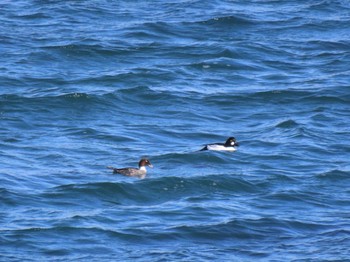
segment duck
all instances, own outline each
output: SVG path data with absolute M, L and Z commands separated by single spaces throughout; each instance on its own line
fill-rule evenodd
M 218 143 L 208 144 L 203 147 L 200 151 L 210 150 L 213 151 L 236 151 L 236 150 L 239 145 L 235 138 L 233 137 L 229 137 L 226 141 L 225 143 Z
M 130 177 L 137 177 L 143 179 L 146 175 L 147 172 L 146 167 L 147 166 L 151 168 L 153 168 L 153 166 L 149 160 L 145 158 L 144 158 L 140 160 L 138 164 L 139 167 L 137 168 L 130 168 L 132 167 L 124 168 L 117 168 L 110 166 L 109 166 L 106 168 L 112 169 L 114 174 L 119 174 Z

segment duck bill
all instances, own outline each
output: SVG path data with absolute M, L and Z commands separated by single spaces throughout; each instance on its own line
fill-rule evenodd
M 235 146 L 239 146 L 239 143 L 237 142 L 233 145 Z
M 153 168 L 153 165 L 151 164 L 147 165 L 151 168 Z

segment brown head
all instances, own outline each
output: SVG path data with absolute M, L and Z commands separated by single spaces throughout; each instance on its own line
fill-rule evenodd
M 142 158 L 139 162 L 139 168 L 143 167 L 148 166 L 152 168 L 153 168 L 153 166 L 150 162 L 149 160 L 144 158 L 143 160 Z

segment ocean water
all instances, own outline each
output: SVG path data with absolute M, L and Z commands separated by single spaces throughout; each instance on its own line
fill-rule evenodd
M 350 261 L 350 5 L 348 1 L 309 0 L 305 1 L 243 0 L 199 1 L 195 0 L 169 1 L 35 1 L 1 1 L 0 8 L 0 251 L 0 261 Z M 144 179 L 130 178 L 112 174 L 105 166 L 136 166 L 141 157 L 148 157 L 154 166 Z M 223 142 L 230 136 L 235 136 L 241 146 L 234 152 L 197 152 L 205 143 Z

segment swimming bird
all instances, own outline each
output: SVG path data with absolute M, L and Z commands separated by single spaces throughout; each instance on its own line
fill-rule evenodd
M 220 143 L 208 144 L 203 147 L 200 151 L 210 150 L 215 151 L 234 151 L 238 148 L 235 147 L 240 146 L 234 137 L 229 137 L 226 141 L 225 143 Z
M 106 168 L 112 169 L 114 173 L 123 174 L 121 175 L 133 177 L 143 178 L 145 177 L 147 172 L 146 167 L 147 166 L 151 167 L 152 169 L 153 165 L 152 165 L 149 160 L 144 158 L 139 161 L 139 168 L 116 168 L 109 166 Z

